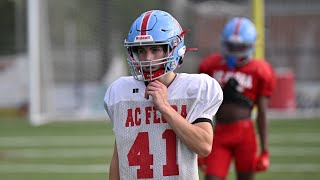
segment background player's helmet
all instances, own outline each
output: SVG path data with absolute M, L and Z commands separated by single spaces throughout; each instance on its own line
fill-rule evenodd
M 185 53 L 186 49 L 184 42 L 184 34 L 180 25 L 177 20 L 168 13 L 163 11 L 157 10 L 151 10 L 144 13 L 134 21 L 131 27 L 127 38 L 124 43 L 125 47 L 127 47 L 128 53 L 128 58 L 127 58 L 131 73 L 137 80 L 144 81 L 151 81 L 157 79 L 174 70 L 182 63 L 182 59 Z M 146 46 L 148 45 L 159 45 L 163 46 L 166 54 L 164 58 L 160 59 L 145 61 L 139 61 L 138 57 L 136 53 L 137 46 Z M 163 65 L 163 69 L 158 70 L 154 72 L 152 70 L 153 65 Z M 143 67 L 149 67 L 150 72 L 144 72 Z
M 229 67 L 232 68 L 243 65 L 252 57 L 254 49 L 257 33 L 254 24 L 248 19 L 244 17 L 236 17 L 228 21 L 223 30 L 221 39 L 222 43 L 222 52 Z

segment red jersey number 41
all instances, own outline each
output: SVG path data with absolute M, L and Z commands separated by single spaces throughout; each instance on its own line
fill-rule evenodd
M 148 132 L 139 132 L 127 156 L 128 160 L 130 166 L 141 166 L 137 171 L 137 179 L 150 178 L 154 178 L 153 168 L 151 170 L 151 166 L 154 162 L 153 154 L 150 154 L 149 143 L 149 137 Z M 162 139 L 166 142 L 166 164 L 163 165 L 163 171 L 162 169 L 163 176 L 174 176 L 179 175 L 179 168 L 177 163 L 176 144 L 176 136 L 173 130 L 167 128 L 162 135 Z

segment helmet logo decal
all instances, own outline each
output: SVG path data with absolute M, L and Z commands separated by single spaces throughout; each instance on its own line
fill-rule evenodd
M 140 34 L 142 35 L 146 35 L 147 34 L 147 30 L 148 24 L 150 17 L 153 12 L 154 11 L 148 11 L 144 16 L 142 20 L 141 27 L 141 28 Z
M 137 37 L 136 35 L 134 42 L 140 42 L 149 41 L 153 41 L 153 39 L 151 35 L 138 35 Z

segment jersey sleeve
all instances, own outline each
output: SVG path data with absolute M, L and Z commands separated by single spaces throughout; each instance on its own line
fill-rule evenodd
M 258 94 L 264 96 L 270 97 L 274 89 L 275 85 L 275 74 L 271 65 L 267 63 L 263 63 L 261 68 L 260 69 L 259 73 L 258 90 Z
M 105 94 L 104 99 L 104 107 L 112 123 L 113 123 L 114 119 L 114 113 L 111 108 L 114 103 L 115 93 L 114 88 L 115 90 L 114 85 L 114 83 L 112 83 L 108 88 Z
M 191 115 L 192 121 L 194 121 L 199 118 L 204 118 L 212 120 L 219 108 L 222 103 L 223 99 L 223 93 L 221 88 L 218 82 L 213 78 L 208 75 L 204 74 L 203 73 L 204 79 L 200 85 L 199 96 L 198 100 L 195 105 L 192 109 Z

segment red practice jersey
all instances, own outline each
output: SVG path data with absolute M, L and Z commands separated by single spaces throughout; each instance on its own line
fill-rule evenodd
M 235 67 L 234 69 L 230 69 L 225 62 L 221 54 L 211 54 L 206 56 L 200 64 L 199 69 L 199 73 L 204 73 L 209 75 L 216 79 L 222 87 L 231 77 L 235 78 L 238 82 L 242 90 L 242 94 L 249 98 L 256 103 L 257 97 L 260 96 L 265 96 L 269 97 L 270 96 L 275 85 L 275 75 L 273 70 L 271 66 L 268 62 L 264 60 L 252 59 L 245 64 L 239 67 Z

